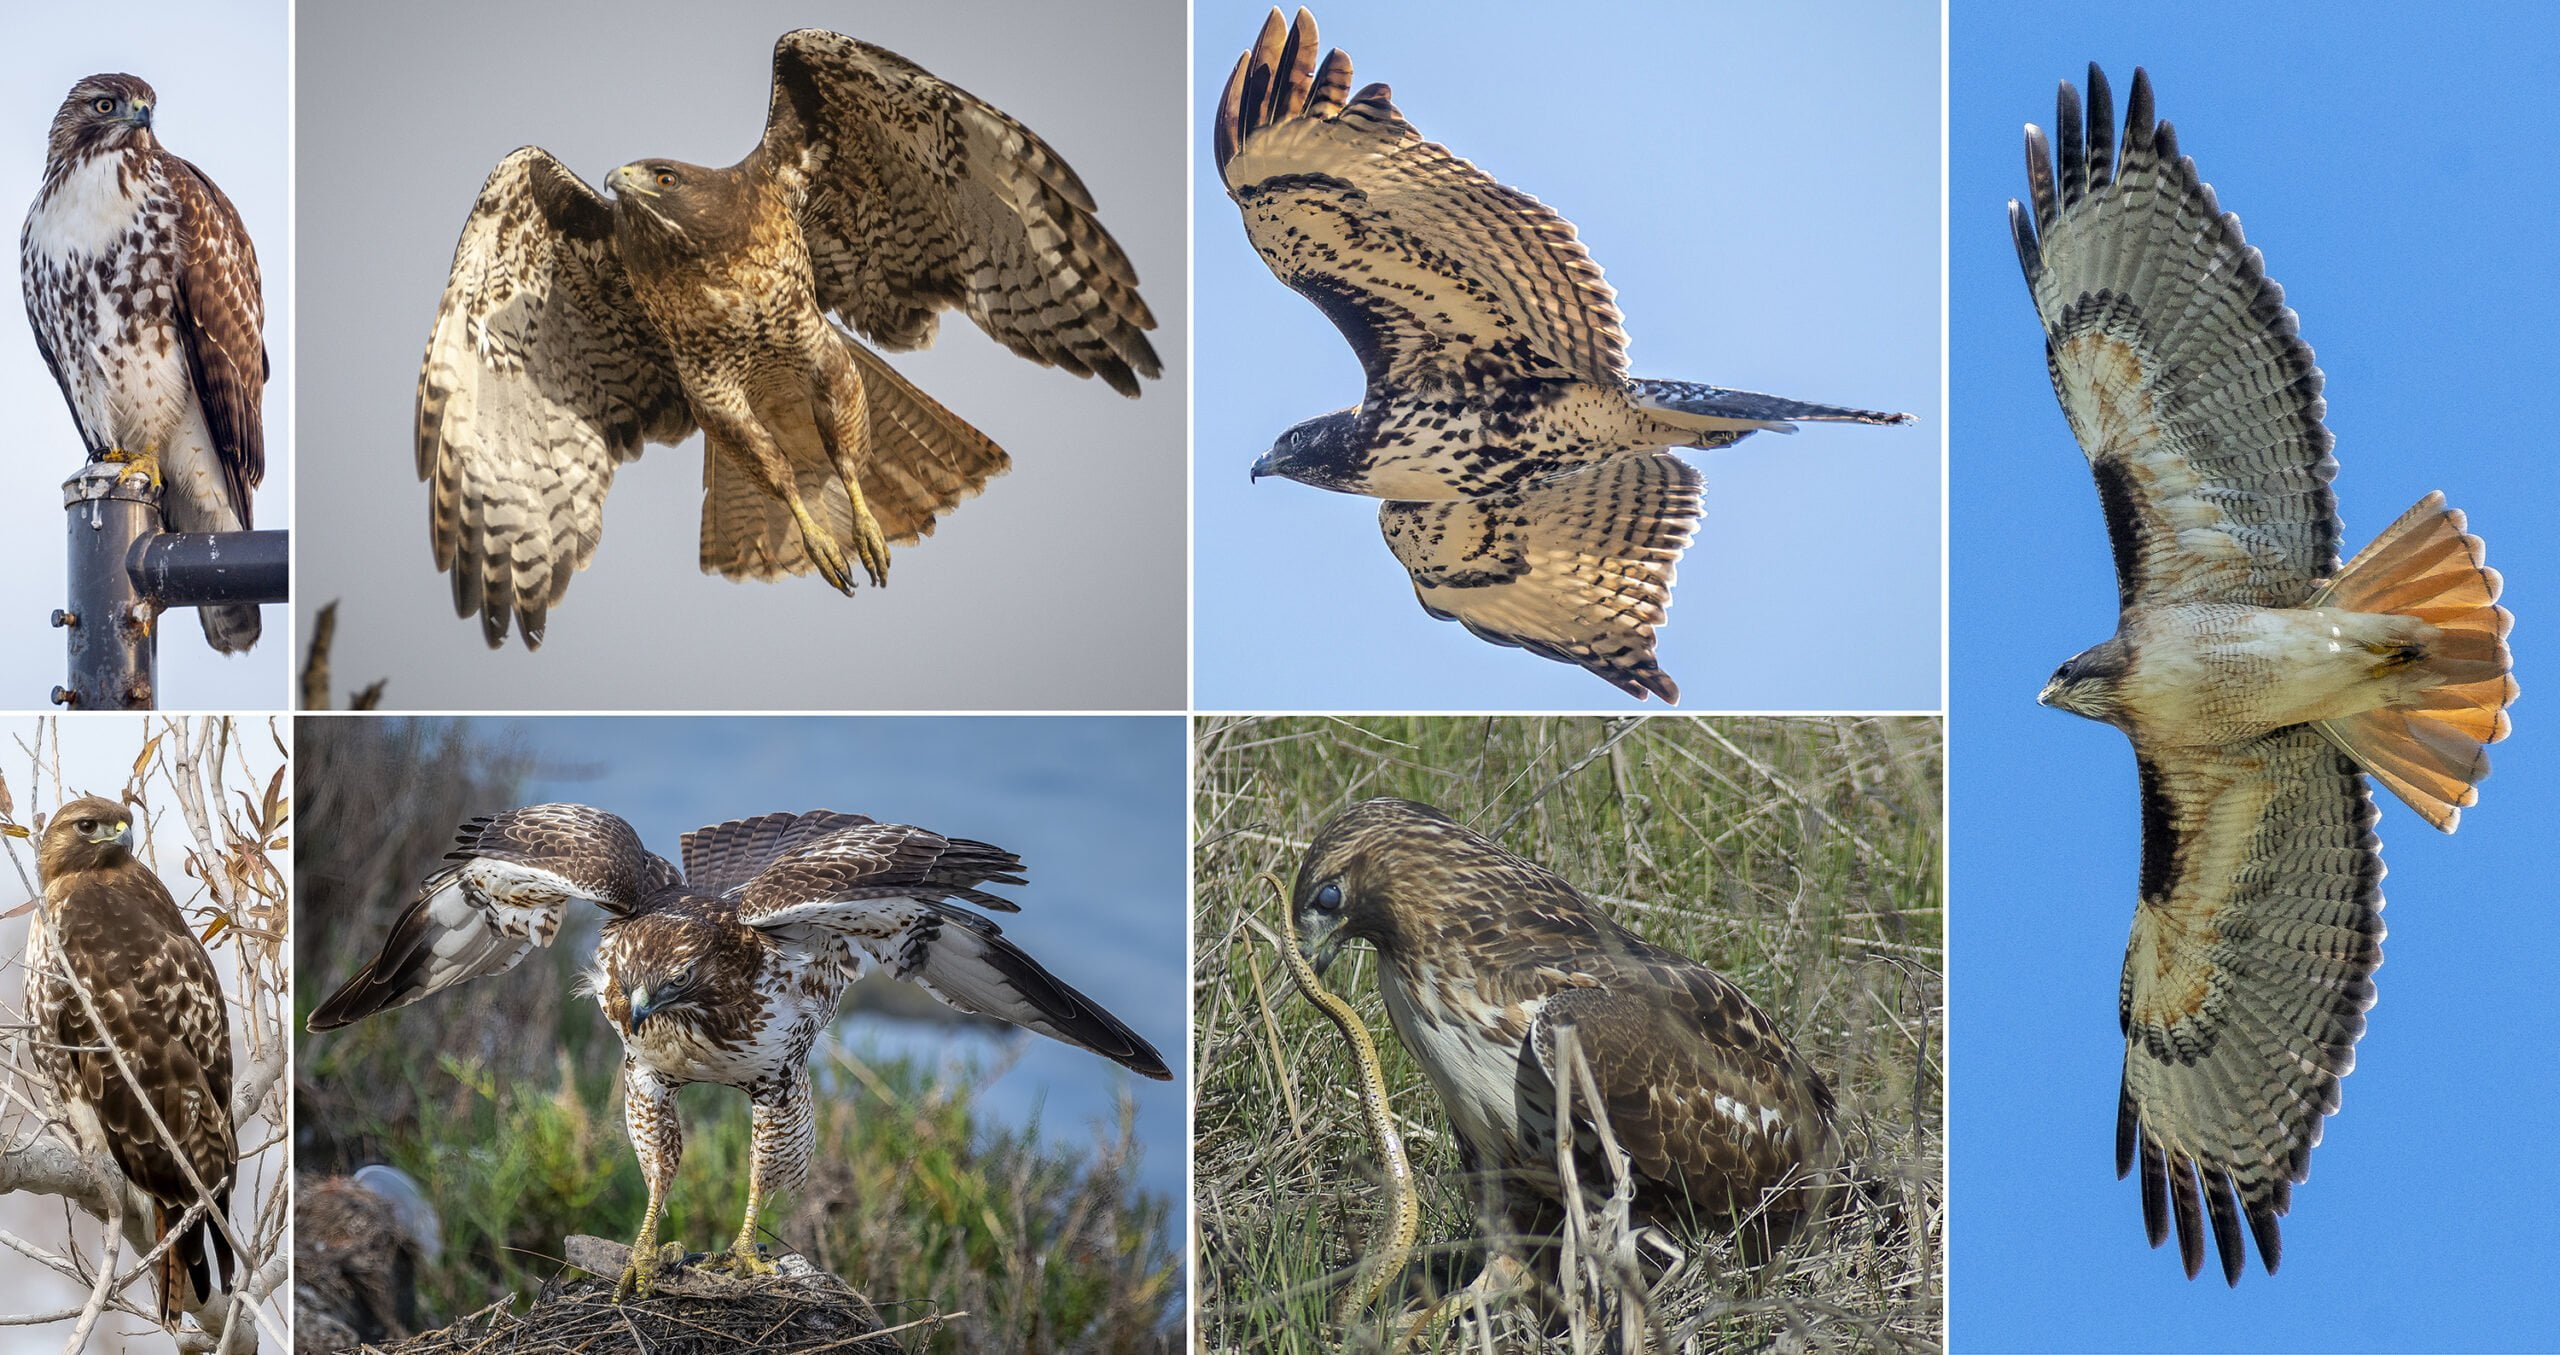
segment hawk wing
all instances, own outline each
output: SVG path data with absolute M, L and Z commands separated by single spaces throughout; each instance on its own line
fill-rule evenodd
M 2146 1228 L 2155 1247 L 2166 1238 L 2173 1216 L 2187 1274 L 2198 1273 L 2209 1216 L 2224 1276 L 2235 1285 L 2244 1264 L 2243 1218 L 2270 1273 L 2281 1258 L 2278 1219 L 2289 1208 L 2290 1184 L 2303 1180 L 2325 1116 L 2334 1111 L 2371 1003 L 2383 932 L 2377 812 L 2354 763 L 2310 727 L 2296 726 L 2229 749 L 2143 751 L 2140 766 L 2144 829 L 2141 899 L 2128 947 L 2119 1005 L 2127 1049 L 2115 1156 L 2120 1177 L 2139 1159 Z
M 529 146 L 512 153 L 491 172 L 464 227 L 420 372 L 417 414 L 417 473 L 431 483 L 431 536 L 437 567 L 451 572 L 458 615 L 480 614 L 489 646 L 503 644 L 512 618 L 529 649 L 540 647 L 548 609 L 560 600 L 574 572 L 587 566 L 600 536 L 603 504 L 618 464 L 638 457 L 645 442 L 674 443 L 695 429 L 665 345 L 632 296 L 614 242 L 609 204 L 548 153 Z
M 1614 387 L 1626 378 L 1625 337 L 1613 293 L 1567 221 L 1534 198 L 1500 183 L 1419 134 L 1395 108 L 1389 87 L 1374 83 L 1351 95 L 1351 60 L 1337 49 L 1317 63 L 1317 26 L 1304 8 L 1288 26 L 1276 8 L 1224 87 L 1215 128 L 1215 161 L 1256 249 L 1278 278 L 1316 304 L 1343 333 L 1362 363 L 1372 401 L 1392 392 L 1510 379 L 1575 376 Z
M 893 351 L 929 345 L 940 309 L 959 310 L 1015 354 L 1083 376 L 1097 376 L 1123 395 L 1138 395 L 1138 378 L 1159 376 L 1162 365 L 1144 333 L 1157 323 L 1138 293 L 1135 269 L 1095 216 L 1095 201 L 1073 170 L 1035 134 L 999 110 L 892 52 L 831 32 L 803 28 L 777 42 L 768 124 L 758 153 L 806 175 L 798 219 L 809 249 L 818 300 L 863 334 Z
M 1060 980 L 1003 936 L 996 923 L 944 901 L 954 899 L 1011 912 L 1018 907 L 974 887 L 986 883 L 1022 884 L 1021 863 L 1013 854 L 980 842 L 951 838 L 906 825 L 870 824 L 830 832 L 781 854 L 739 891 L 741 922 L 782 936 L 842 938 L 895 977 L 913 982 L 953 1008 L 995 1017 L 1104 1056 L 1146 1077 L 1169 1081 L 1171 1074 L 1152 1046 L 1094 1001 Z
M 681 881 L 676 868 L 644 847 L 634 829 L 618 816 L 580 804 L 546 804 L 516 809 L 463 824 L 446 866 L 427 878 L 396 922 L 377 956 L 315 1009 L 307 1025 L 314 1033 L 339 1028 L 362 1018 L 407 1005 L 457 984 L 508 971 L 534 949 L 556 940 L 570 904 L 582 900 L 625 915 L 656 891 Z
M 2136 69 L 2120 148 L 2115 142 L 2109 87 L 2093 64 L 2085 129 L 2076 91 L 2062 84 L 2057 111 L 2058 170 L 2043 133 L 2030 126 L 2026 141 L 2032 208 L 2009 204 L 2015 245 L 2045 331 L 2049 370 L 2059 401 L 2093 470 L 2112 542 L 2123 606 L 2201 601 L 2292 607 L 2337 570 L 2340 529 L 2330 485 L 2336 467 L 2324 418 L 2323 377 L 2259 254 L 2177 146 L 2171 125 L 2155 122 L 2148 75 Z
M 1411 574 L 1420 605 L 1435 618 L 1459 621 L 1480 638 L 1581 666 L 1640 699 L 1650 694 L 1676 704 L 1678 686 L 1655 662 L 1655 630 L 1665 621 L 1678 557 L 1690 542 L 1701 516 L 1702 476 L 1669 452 L 1622 456 L 1519 495 L 1428 503 L 1386 502 L 1379 517 L 1389 548 Z
M 252 527 L 251 492 L 264 476 L 262 397 L 271 366 L 264 346 L 261 278 L 253 246 L 235 207 L 201 170 L 181 157 L 163 152 L 164 164 L 178 212 L 181 255 L 177 283 L 183 337 L 193 383 L 224 479 L 224 490 L 242 531 Z
M 721 896 L 748 883 L 783 854 L 809 842 L 842 829 L 866 826 L 876 822 L 867 816 L 820 810 L 801 813 L 777 813 L 710 826 L 684 834 L 680 844 L 680 856 L 686 881 L 698 890 Z
M 1833 1094 L 1757 1007 L 1733 984 L 1708 969 L 1666 952 L 1620 958 L 1603 966 L 1597 987 L 1569 988 L 1546 1000 L 1530 1030 L 1529 1044 L 1551 1115 L 1565 1071 L 1560 1052 L 1563 1031 L 1570 1030 L 1588 1066 L 1609 1126 L 1639 1177 L 1664 1190 L 1685 1192 L 1692 1208 L 1726 1228 L 1743 1221 L 1753 1254 L 1764 1257 L 1811 1211 L 1814 1184 L 1803 1164 L 1828 1163 L 1836 1149 Z M 1577 1080 L 1571 1093 L 1577 1139 L 1597 1154 L 1590 1102 Z M 1732 1199 L 1690 1190 L 1686 1183 L 1728 1182 Z

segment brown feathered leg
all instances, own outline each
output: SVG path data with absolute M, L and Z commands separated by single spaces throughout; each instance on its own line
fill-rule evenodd
M 741 467 L 768 493 L 787 504 L 802 535 L 804 547 L 813 565 L 830 585 L 849 595 L 855 588 L 845 549 L 814 519 L 802 497 L 787 454 L 739 395 L 725 401 L 708 395 L 697 403 L 696 411 L 709 435 L 710 449 L 726 447 L 739 453 Z M 869 521 L 857 497 L 855 506 L 858 521 Z
M 885 586 L 889 565 L 887 540 L 867 503 L 860 482 L 870 450 L 870 415 L 866 389 L 859 373 L 839 346 L 830 344 L 817 382 L 815 422 L 830 460 L 849 496 L 855 533 L 854 550 L 875 586 Z

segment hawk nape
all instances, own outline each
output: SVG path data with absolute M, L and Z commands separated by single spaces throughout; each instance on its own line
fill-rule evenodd
M 2123 729 L 2137 754 L 2143 836 L 2140 895 L 2120 991 L 2125 1057 L 2116 1141 L 2119 1176 L 2139 1165 L 2146 1230 L 2155 1247 L 2175 1228 L 2188 1276 L 2201 1269 L 2208 1218 L 2224 1276 L 2235 1286 L 2246 1264 L 2243 1223 L 2269 1273 L 2278 1268 L 2281 1218 L 2354 1060 L 2380 959 L 2382 866 L 2367 773 L 2434 826 L 2450 833 L 2488 770 L 2484 746 L 2505 737 L 2514 695 L 2499 577 L 2442 495 L 2428 494 L 2343 567 L 2321 373 L 2280 290 L 2155 111 L 2147 74 L 2136 70 L 2119 144 L 2108 85 L 2092 65 L 2085 125 L 2077 90 L 2061 84 L 2054 143 L 2027 128 L 2031 206 L 2009 205 L 2015 243 L 2044 331 L 2048 373 L 2096 481 L 2114 552 L 2121 612 L 2116 636 L 2061 665 L 2038 700 Z
M 1763 1261 L 1818 1209 L 1838 1147 L 1832 1091 L 1769 1019 L 1735 984 L 1689 958 L 1645 942 L 1592 904 L 1565 880 L 1421 803 L 1378 798 L 1344 809 L 1317 832 L 1294 878 L 1291 909 L 1299 945 L 1321 973 L 1349 940 L 1367 940 L 1381 957 L 1376 976 L 1390 1023 L 1441 1099 L 1469 1175 L 1484 1183 L 1496 1214 L 1529 1239 L 1554 1237 L 1562 1224 L 1556 1114 L 1559 1034 L 1572 1029 L 1633 1177 L 1635 1222 L 1665 1237 L 1697 1225 L 1734 1232 L 1745 1259 Z M 1579 1180 L 1610 1180 L 1587 1103 L 1575 1098 L 1572 1132 Z
M 375 958 L 313 1011 L 309 1029 L 323 1032 L 511 967 L 557 937 L 571 902 L 590 901 L 609 913 L 586 984 L 624 1044 L 624 1114 L 650 1197 L 621 1289 L 645 1292 L 661 1262 L 656 1243 L 663 1198 L 682 1154 L 676 1091 L 696 1081 L 737 1087 L 752 1098 L 752 1158 L 745 1216 L 727 1262 L 749 1273 L 771 1269 L 755 1250 L 756 1219 L 766 1197 L 803 1181 L 816 1143 L 806 1059 L 850 980 L 873 964 L 961 1010 L 986 1014 L 1097 1053 L 1151 1079 L 1172 1074 L 1146 1040 L 1007 941 L 995 923 L 958 903 L 1010 913 L 1018 906 L 980 886 L 1024 884 L 1020 859 L 991 845 L 830 811 L 768 815 L 695 830 L 682 838 L 683 870 L 647 850 L 626 820 L 584 805 L 547 803 L 468 822 L 447 865 L 424 881 Z
M 152 128 L 158 99 L 150 84 L 129 74 L 100 74 L 74 85 L 52 122 L 44 179 L 21 233 L 22 288 L 31 326 L 93 461 L 135 462 L 164 487 L 161 514 L 172 532 L 234 532 L 252 526 L 252 494 L 264 471 L 262 400 L 269 367 L 262 339 L 263 301 L 256 255 L 235 207 L 201 169 L 161 147 Z M 223 654 L 247 651 L 261 634 L 258 606 L 243 604 L 197 608 L 208 643 Z
M 1722 448 L 1756 431 L 1790 432 L 1803 420 L 1901 424 L 1910 416 L 1829 406 L 1681 381 L 1631 379 L 1615 296 L 1567 220 L 1419 135 L 1380 83 L 1353 92 L 1351 59 L 1336 49 L 1319 61 L 1316 23 L 1303 8 L 1290 25 L 1276 8 L 1227 81 L 1215 124 L 1215 160 L 1257 252 L 1280 280 L 1312 301 L 1348 339 L 1366 375 L 1362 403 L 1289 428 L 1252 471 L 1382 500 L 1381 530 L 1430 616 L 1459 621 L 1480 638 L 1583 667 L 1635 697 L 1677 702 L 1678 687 L 1656 662 L 1655 629 L 1664 623 L 1677 561 L 1700 520 L 1701 477 L 1667 447 Z
M 431 486 L 431 536 L 437 568 L 451 572 L 457 613 L 481 616 L 487 644 L 501 646 L 512 623 L 530 648 L 542 643 L 547 613 L 593 556 L 614 471 L 650 443 L 677 443 L 700 427 L 706 440 L 699 560 L 704 572 L 759 580 L 812 571 L 849 594 L 857 561 L 875 586 L 886 582 L 889 543 L 913 543 L 1009 463 L 1004 451 L 830 321 L 832 314 L 885 350 L 929 346 L 943 309 L 958 309 L 1014 354 L 1137 394 L 1139 378 L 1160 375 L 1134 268 L 1101 224 L 1084 183 L 1039 137 L 999 110 L 882 48 L 811 28 L 778 40 L 766 132 L 746 158 L 725 170 L 650 159 L 614 169 L 603 197 L 539 147 L 518 149 L 492 170 L 464 227 L 418 380 L 417 471 Z
M 36 1066 L 61 1100 L 84 1153 L 114 1164 L 154 1207 L 154 1239 L 178 1233 L 157 1267 L 160 1318 L 165 1324 L 230 1287 L 234 1253 L 225 1231 L 237 1156 L 232 1111 L 233 1064 L 226 1002 L 210 957 L 161 879 L 132 855 L 132 815 L 122 803 L 94 796 L 63 804 L 46 823 L 36 854 L 48 920 L 32 930 L 27 958 Z M 77 979 L 104 1026 L 93 1025 L 72 984 Z M 132 1084 L 117 1067 L 115 1054 L 132 1068 Z M 210 1203 L 181 1229 L 189 1208 Z M 151 1121 L 154 1112 L 170 1132 L 164 1137 Z

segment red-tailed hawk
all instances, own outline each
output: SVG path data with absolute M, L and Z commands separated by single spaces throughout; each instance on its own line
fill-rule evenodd
M 1300 946 L 1320 974 L 1349 940 L 1367 940 L 1379 953 L 1378 982 L 1390 1023 L 1440 1096 L 1468 1173 L 1485 1183 L 1502 1215 L 1525 1237 L 1552 1237 L 1560 1227 L 1556 1095 L 1558 1033 L 1573 1029 L 1618 1142 L 1631 1158 L 1637 1220 L 1675 1236 L 1695 1225 L 1736 1231 L 1744 1256 L 1763 1260 L 1813 1213 L 1838 1150 L 1833 1093 L 1762 1011 L 1733 983 L 1689 958 L 1647 943 L 1591 904 L 1566 881 L 1423 804 L 1379 798 L 1347 808 L 1317 832 L 1292 886 L 1292 914 Z M 1580 1181 L 1610 1180 L 1587 1107 L 1577 1096 L 1572 1129 Z
M 114 1163 L 155 1209 L 154 1238 L 179 1233 L 159 1266 L 160 1316 L 165 1323 L 230 1286 L 234 1252 L 218 1221 L 203 1212 L 178 1227 L 202 1197 L 187 1175 L 190 1169 L 227 1220 L 237 1152 L 231 1109 L 233 1067 L 227 1006 L 211 960 L 161 879 L 132 855 L 131 811 L 116 801 L 89 796 L 61 806 L 46 824 L 36 852 L 47 920 L 33 930 L 27 959 L 37 1067 L 59 1097 L 85 1153 Z M 93 1026 L 71 980 L 86 990 L 99 1018 Z M 118 1070 L 117 1055 L 132 1069 L 133 1084 Z
M 158 99 L 149 84 L 129 74 L 100 74 L 75 84 L 52 120 L 44 179 L 24 225 L 21 242 L 22 290 L 37 343 L 64 396 L 92 460 L 135 462 L 164 483 L 163 518 L 173 532 L 230 532 L 250 529 L 253 492 L 265 470 L 261 399 L 270 367 L 262 339 L 263 302 L 256 254 L 234 207 L 201 169 L 161 147 L 152 129 Z M 221 653 L 245 652 L 261 633 L 255 604 L 199 607 L 206 640 Z
M 1907 424 L 1910 416 L 1834 407 L 1680 381 L 1631 379 L 1615 295 L 1565 219 L 1419 135 L 1380 83 L 1353 92 L 1350 58 L 1320 49 L 1315 20 L 1302 8 L 1290 25 L 1276 8 L 1226 84 L 1215 123 L 1215 160 L 1256 250 L 1280 280 L 1312 301 L 1350 341 L 1367 378 L 1362 403 L 1289 428 L 1252 471 L 1382 500 L 1381 529 L 1431 616 L 1459 621 L 1482 638 L 1583 667 L 1635 697 L 1677 702 L 1677 686 L 1655 661 L 1655 631 L 1666 615 L 1676 562 L 1700 520 L 1700 475 L 1665 448 L 1726 446 L 1758 430 L 1791 432 L 1799 420 Z
M 626 820 L 586 805 L 551 804 L 518 809 L 465 824 L 449 865 L 426 880 L 375 959 L 315 1009 L 308 1026 L 323 1032 L 421 999 L 460 982 L 505 971 L 557 936 L 572 901 L 590 901 L 610 913 L 587 984 L 627 1049 L 623 1075 L 627 1127 L 650 1191 L 625 1285 L 645 1292 L 656 1267 L 660 1208 L 683 1148 L 674 1095 L 689 1082 L 742 1089 L 753 1101 L 752 1163 L 745 1217 L 730 1255 L 742 1270 L 769 1268 L 755 1253 L 756 1218 L 767 1195 L 803 1181 L 816 1143 L 806 1059 L 850 979 L 874 965 L 964 1011 L 983 1013 L 1094 1052 L 1152 1079 L 1172 1076 L 1152 1045 L 1005 939 L 994 922 L 952 901 L 1010 913 L 1018 906 L 979 887 L 1024 884 L 1020 859 L 987 844 L 830 811 L 768 815 L 697 830 L 682 839 L 683 870 L 647 850 Z
M 1136 276 L 1076 174 L 1027 127 L 891 52 L 834 33 L 800 29 L 777 42 L 767 128 L 757 148 L 726 170 L 648 159 L 613 170 L 603 197 L 540 148 L 522 148 L 496 166 L 465 224 L 419 378 L 417 468 L 430 485 L 435 563 L 452 574 L 458 613 L 479 615 L 492 648 L 515 626 L 530 648 L 542 641 L 547 612 L 593 555 L 614 470 L 644 447 L 706 433 L 700 567 L 736 579 L 816 572 L 849 594 L 856 560 L 875 586 L 886 582 L 889 542 L 912 543 L 1009 462 L 1003 451 L 830 321 L 830 314 L 893 352 L 929 345 L 941 310 L 958 309 L 1015 354 L 1138 394 L 1138 379 L 1161 373 Z
M 2139 1164 L 2147 1235 L 2160 1246 L 2174 1222 L 2187 1275 L 2201 1267 L 2207 1219 L 2229 1283 L 2245 1268 L 2244 1223 L 2268 1272 L 2280 1262 L 2279 1228 L 2366 1023 L 2382 936 L 2378 815 L 2360 773 L 2371 775 L 2433 825 L 2450 833 L 2488 768 L 2483 746 L 2504 737 L 2514 694 L 2499 581 L 2459 514 L 2430 493 L 2342 568 L 2322 376 L 2279 289 L 2154 110 L 2148 77 L 2137 69 L 2119 145 L 2108 86 L 2093 65 L 2086 123 L 2074 87 L 2061 85 L 2054 145 L 2027 129 L 2031 207 L 2009 204 L 2015 244 L 2044 330 L 2052 384 L 2094 474 L 2117 565 L 2121 612 L 2117 634 L 2059 667 L 2038 700 L 2121 728 L 2136 750 L 2143 829 L 2142 879 L 2119 1001 L 2126 1053 L 2117 1132 L 2118 1175 Z

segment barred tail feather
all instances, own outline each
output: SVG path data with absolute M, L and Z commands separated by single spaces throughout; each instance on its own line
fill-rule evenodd
M 2322 733 L 2431 824 L 2448 833 L 2457 828 L 2460 810 L 2478 802 L 2477 784 L 2489 773 L 2485 746 L 2505 738 L 2511 726 L 2504 709 L 2518 694 L 2506 638 L 2513 618 L 2496 604 L 2503 582 L 2485 563 L 2485 547 L 2439 493 L 2431 493 L 2395 521 L 2315 595 L 2311 604 L 2365 613 L 2400 614 L 2426 621 L 2442 632 L 2418 664 L 2434 682 L 2423 694 L 2403 704 L 2319 724 Z

